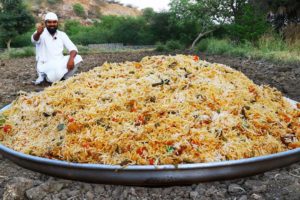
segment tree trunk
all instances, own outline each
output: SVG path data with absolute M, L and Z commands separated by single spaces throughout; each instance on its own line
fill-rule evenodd
M 9 39 L 6 43 L 8 51 L 12 50 L 11 49 L 11 41 L 13 40 Z
M 214 30 L 210 30 L 203 33 L 200 32 L 197 37 L 193 42 L 190 48 L 192 51 L 194 48 L 194 47 L 198 41 L 200 39 L 210 33 L 216 30 L 217 29 L 212 29 Z

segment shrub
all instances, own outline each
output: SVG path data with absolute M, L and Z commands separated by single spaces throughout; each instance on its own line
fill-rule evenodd
M 300 52 L 300 39 L 298 40 L 296 40 L 292 42 L 290 42 L 287 44 L 289 49 L 292 51 L 296 52 Z
M 201 51 L 205 51 L 209 53 L 216 54 L 225 54 L 231 51 L 234 47 L 232 43 L 229 40 L 225 39 L 220 39 L 208 38 L 210 39 L 205 39 L 199 42 L 199 43 L 196 48 L 196 50 Z
M 16 37 L 12 42 L 11 46 L 14 47 L 21 47 L 28 46 L 32 45 L 31 40 L 31 36 L 34 32 L 34 30 L 32 30 Z
M 25 48 L 15 49 L 11 49 L 9 52 L 9 58 L 20 58 L 33 56 L 35 55 L 35 51 L 33 47 L 23 47 Z
M 209 41 L 211 40 L 207 39 L 204 39 L 202 40 L 197 44 L 196 49 L 198 51 L 207 51 L 209 44 L 210 46 Z
M 273 33 L 274 34 L 267 34 L 262 36 L 258 41 L 258 48 L 263 51 L 267 52 L 268 51 L 282 51 L 287 49 L 287 44 L 277 35 Z
M 184 49 L 184 47 L 179 41 L 175 40 L 170 40 L 166 42 L 166 49 L 169 51 L 180 50 Z
M 156 45 L 155 51 L 162 52 L 167 51 L 167 49 L 165 45 L 160 42 L 156 43 L 155 47 Z
M 64 24 L 64 31 L 69 35 L 74 35 L 80 32 L 81 30 L 82 32 L 82 27 L 79 21 L 71 20 L 66 20 Z
M 84 17 L 85 17 L 85 12 L 84 7 L 79 3 L 77 3 L 73 5 L 73 10 L 77 16 Z

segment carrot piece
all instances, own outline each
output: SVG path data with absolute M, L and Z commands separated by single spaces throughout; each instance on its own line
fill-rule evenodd
M 6 134 L 7 133 L 11 132 L 12 128 L 12 126 L 10 125 L 5 125 L 3 126 L 3 130 Z
M 199 61 L 199 56 L 195 55 L 193 58 L 194 61 Z
M 154 165 L 154 159 L 152 158 L 149 159 L 149 164 L 152 165 Z

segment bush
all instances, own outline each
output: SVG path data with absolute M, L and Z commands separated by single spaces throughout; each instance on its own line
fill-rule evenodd
M 64 31 L 69 35 L 75 35 L 81 31 L 82 31 L 82 27 L 79 21 L 71 20 L 66 20 L 64 24 Z
M 13 40 L 12 39 L 12 43 L 11 46 L 14 47 L 21 47 L 28 46 L 32 45 L 31 40 L 31 36 L 34 32 L 35 30 L 33 29 L 28 32 L 18 36 Z
M 23 47 L 25 48 L 17 49 L 11 49 L 11 51 L 9 51 L 9 58 L 20 58 L 33 56 L 35 55 L 35 51 L 33 47 Z
M 298 49 L 300 46 L 299 42 L 298 44 L 289 45 L 283 42 L 283 40 L 276 36 L 268 35 L 269 36 L 264 35 L 256 44 L 249 42 L 234 44 L 229 39 L 224 39 L 208 38 L 200 41 L 196 48 L 197 51 L 204 51 L 208 53 L 215 54 L 221 54 L 235 56 L 239 56 L 250 57 L 258 59 L 266 59 L 275 62 L 298 63 L 300 63 L 300 58 Z
M 241 43 L 238 45 L 233 44 L 229 39 L 222 39 L 208 38 L 200 41 L 196 48 L 197 51 L 201 51 L 213 54 L 221 54 L 237 56 L 246 56 L 249 51 L 250 53 L 253 48 L 253 46 L 251 43 L 247 42 Z
M 300 52 L 300 39 L 298 40 L 296 40 L 287 44 L 289 50 L 290 49 L 292 51 L 296 52 Z
M 79 3 L 77 3 L 73 5 L 73 10 L 77 16 L 84 17 L 85 17 L 85 12 L 84 7 Z
M 216 54 L 225 54 L 231 51 L 234 47 L 232 43 L 229 40 L 225 39 L 220 39 L 208 38 L 210 39 L 205 39 L 200 41 L 198 45 L 196 46 L 196 50 L 201 51 L 205 51 L 209 53 Z
M 282 51 L 287 49 L 287 44 L 277 35 L 273 33 L 274 34 L 267 34 L 261 37 L 258 41 L 258 48 L 263 51 L 267 52 L 268 51 Z
M 184 47 L 179 41 L 175 40 L 170 40 L 166 42 L 166 46 L 165 44 L 167 50 L 169 51 L 180 50 L 184 49 Z
M 199 40 L 201 41 L 197 44 L 196 49 L 198 51 L 207 51 L 208 47 L 210 44 L 209 45 L 210 40 L 208 39 L 202 39 L 204 40 Z
M 154 46 L 156 46 L 155 51 L 162 52 L 168 51 L 167 50 L 167 49 L 165 45 L 160 42 L 159 42 Z

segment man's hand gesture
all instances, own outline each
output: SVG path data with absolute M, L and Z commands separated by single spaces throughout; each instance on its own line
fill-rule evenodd
M 40 35 L 43 33 L 44 29 L 44 24 L 42 23 L 38 23 L 36 26 L 37 33 Z

